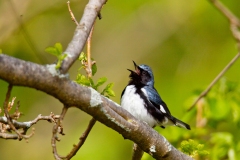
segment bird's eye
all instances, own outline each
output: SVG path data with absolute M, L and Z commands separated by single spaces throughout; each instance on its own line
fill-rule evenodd
M 146 71 L 143 71 L 142 74 L 145 75 L 146 75 Z

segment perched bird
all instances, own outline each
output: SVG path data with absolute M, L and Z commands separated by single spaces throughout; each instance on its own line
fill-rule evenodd
M 135 71 L 128 69 L 131 73 L 130 74 L 130 80 L 128 84 L 123 91 L 121 95 L 121 106 L 130 113 L 136 118 L 147 123 L 149 126 L 154 127 L 158 125 L 163 128 L 167 125 L 173 125 L 191 130 L 189 125 L 183 122 L 172 116 L 165 102 L 161 98 L 157 91 L 154 87 L 154 78 L 153 73 L 150 67 L 146 65 L 138 65 L 133 61 L 135 67 Z

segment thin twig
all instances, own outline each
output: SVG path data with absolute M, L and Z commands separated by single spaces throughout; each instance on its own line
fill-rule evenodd
M 10 84 L 9 83 L 8 90 L 6 96 L 6 98 L 4 104 L 4 113 L 7 119 L 7 121 L 11 129 L 18 135 L 18 139 L 21 140 L 22 140 L 23 136 L 15 127 L 12 122 L 10 115 L 9 116 L 8 109 L 11 108 L 7 106 L 12 105 L 10 104 L 8 105 L 9 100 L 11 93 L 11 91 L 13 86 Z
M 70 5 L 70 1 L 67 1 L 68 9 L 71 16 L 72 21 L 78 26 L 79 24 L 76 19 L 71 9 Z
M 93 117 L 90 121 L 88 126 L 86 130 L 82 135 L 80 138 L 80 140 L 78 144 L 76 145 L 74 145 L 74 147 L 70 153 L 66 156 L 66 159 L 71 159 L 75 154 L 76 156 L 76 154 L 81 147 L 84 143 L 90 132 L 92 128 L 96 122 L 96 121 Z
M 228 19 L 231 24 L 234 24 L 240 27 L 240 20 L 226 7 L 218 0 L 209 0 L 220 12 L 221 13 Z
M 62 112 L 57 122 L 53 127 L 52 134 L 52 138 L 51 142 L 54 156 L 54 158 L 58 160 L 59 159 L 63 159 L 66 157 L 60 156 L 57 152 L 56 141 L 60 141 L 60 140 L 57 135 L 59 133 L 63 135 L 64 135 L 62 126 L 62 122 L 64 118 L 65 114 L 66 115 L 68 108 L 67 106 L 64 106 L 62 110 Z
M 101 10 L 103 5 L 105 4 L 107 0 L 89 0 L 84 10 L 83 15 L 80 21 L 78 26 L 76 28 L 75 32 L 71 41 L 68 45 L 68 46 L 64 52 L 65 54 L 66 52 L 68 56 L 63 60 L 62 65 L 60 71 L 60 73 L 65 74 L 73 64 L 78 58 L 82 51 L 85 45 L 90 32 L 93 25 L 99 15 L 100 10 Z
M 59 115 L 55 115 L 52 113 L 48 116 L 42 116 L 40 113 L 34 120 L 25 122 L 19 122 L 15 120 L 12 120 L 12 124 L 14 125 L 16 129 L 24 129 L 24 130 L 28 129 L 33 125 L 37 123 L 38 121 L 42 120 L 46 120 L 50 122 L 56 122 L 56 119 L 59 119 Z M 7 119 L 6 117 L 0 117 L 0 123 L 7 124 L 8 124 Z
M 208 94 L 208 93 L 218 80 L 224 75 L 227 70 L 229 70 L 229 69 L 236 61 L 240 56 L 240 53 L 238 53 L 225 67 L 215 78 L 209 85 L 199 96 L 188 110 L 189 111 L 197 104 L 199 100 Z
M 233 36 L 237 42 L 239 53 L 236 54 L 236 55 L 215 78 L 209 85 L 199 96 L 191 106 L 188 110 L 189 111 L 197 104 L 199 100 L 208 94 L 208 93 L 211 89 L 216 83 L 225 73 L 236 61 L 240 56 L 240 32 L 239 34 L 240 21 L 232 12 L 219 1 L 217 0 L 209 0 L 229 21 L 230 25 L 230 29 L 232 33 Z
M 239 18 L 235 16 L 232 12 L 219 1 L 217 0 L 209 0 L 228 20 L 230 24 L 230 29 L 232 33 L 233 36 L 238 43 L 238 49 L 240 52 L 240 34 L 239 32 L 240 22 Z
M 10 117 L 8 113 L 8 108 L 9 104 L 8 106 L 9 102 L 9 99 L 11 94 L 12 86 L 10 83 L 8 86 L 8 88 L 6 96 L 4 103 L 4 111 L 6 118 L 7 116 L 7 121 L 9 122 L 10 121 L 9 117 Z
M 89 36 L 87 40 L 87 63 L 86 70 L 88 78 L 91 78 L 92 76 L 92 64 L 93 64 L 91 60 L 91 44 L 92 36 L 94 28 L 94 25 L 93 25 L 90 32 Z
M 89 34 L 87 41 L 87 63 L 83 65 L 85 65 L 85 69 L 87 73 L 88 78 L 91 78 L 92 76 L 92 66 L 95 62 L 94 60 L 92 63 L 91 56 L 91 44 L 92 36 L 94 28 L 94 23 Z M 67 2 L 69 12 L 71 16 L 72 22 L 73 20 L 78 27 L 79 24 L 76 19 L 71 9 L 70 5 L 70 1 Z M 100 11 L 98 15 L 98 16 L 100 20 L 101 16 Z

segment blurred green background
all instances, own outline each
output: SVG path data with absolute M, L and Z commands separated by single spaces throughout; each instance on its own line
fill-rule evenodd
M 95 78 L 106 76 L 109 82 L 114 82 L 114 90 L 117 96 L 113 100 L 119 103 L 122 90 L 127 85 L 129 72 L 125 69 L 133 69 L 132 59 L 138 64 L 147 64 L 152 67 L 155 77 L 155 87 L 169 107 L 173 115 L 185 121 L 195 128 L 195 114 L 186 111 L 192 102 L 186 102 L 196 89 L 204 89 L 223 68 L 237 53 L 236 44 L 230 33 L 228 21 L 207 1 L 197 0 L 177 0 L 145 0 L 130 1 L 126 0 L 118 1 L 109 0 L 102 10 L 102 20 L 97 20 L 93 34 L 92 47 L 92 57 L 97 61 L 98 71 Z M 42 64 L 49 64 L 56 61 L 55 57 L 44 52 L 45 48 L 59 42 L 66 48 L 73 35 L 76 26 L 71 20 L 68 10 L 66 1 L 60 0 L 43 1 L 29 0 L 0 0 L 0 47 L 3 53 L 22 59 Z M 73 159 L 93 160 L 97 159 L 101 160 L 112 159 L 117 160 L 130 159 L 132 150 L 132 141 L 124 140 L 121 135 L 98 122 L 93 129 L 84 145 Z M 19 141 L 0 139 L 0 151 L 1 159 L 53 159 L 51 144 L 52 124 L 42 121 L 35 125 L 35 134 L 27 144 L 25 140 Z M 19 121 L 26 121 L 34 119 L 39 114 L 48 115 L 52 112 L 58 115 L 61 111 L 62 104 L 54 98 L 37 90 L 15 86 L 11 96 L 16 96 L 21 105 L 20 109 L 24 114 Z M 64 129 L 65 135 L 58 144 L 58 150 L 61 155 L 67 154 L 85 129 L 91 117 L 80 110 L 70 109 L 64 121 Z M 175 142 L 173 133 L 177 132 L 182 135 L 181 139 L 187 139 L 192 131 L 183 130 L 176 127 L 169 127 L 164 130 L 159 128 L 156 129 L 171 142 Z M 77 20 L 81 18 L 87 0 L 72 0 L 70 5 Z M 239 71 L 240 62 L 238 60 L 226 75 L 227 79 L 238 83 L 240 79 Z M 240 17 L 240 1 L 229 1 L 223 1 L 236 15 Z M 0 103 L 3 104 L 7 88 L 7 83 L 0 79 Z M 76 62 L 69 71 L 71 79 L 75 80 L 80 63 Z M 175 147 L 179 147 L 180 143 L 174 143 Z M 151 159 L 147 154 L 143 159 Z

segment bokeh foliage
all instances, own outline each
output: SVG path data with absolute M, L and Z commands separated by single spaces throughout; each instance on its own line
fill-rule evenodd
M 198 144 L 203 144 L 205 149 L 209 152 L 209 159 L 232 159 L 239 157 L 239 96 L 239 85 L 240 76 L 239 72 L 240 62 L 238 61 L 225 75 L 226 79 L 218 83 L 204 100 L 204 111 L 203 117 L 208 122 L 202 127 L 196 128 L 196 116 L 198 112 L 196 108 L 190 112 L 185 112 L 196 97 L 196 90 L 203 90 L 230 60 L 237 53 L 236 44 L 231 35 L 227 20 L 207 1 L 198 0 L 194 1 L 190 0 L 182 1 L 171 0 L 127 1 L 113 1 L 109 0 L 102 10 L 103 20 L 97 20 L 93 35 L 92 48 L 92 54 L 98 65 L 98 71 L 95 76 L 97 81 L 100 77 L 107 76 L 109 82 L 115 82 L 114 90 L 117 96 L 112 99 L 119 103 L 121 92 L 129 80 L 127 68 L 133 68 L 132 60 L 139 64 L 145 63 L 152 67 L 155 77 L 155 86 L 168 106 L 173 115 L 190 124 L 193 129 L 189 131 L 175 127 L 168 127 L 164 130 L 160 128 L 155 128 L 161 133 L 176 147 L 180 147 L 182 141 L 192 139 Z M 63 45 L 63 52 L 72 37 L 75 25 L 71 20 L 67 7 L 66 1 L 61 0 L 43 1 L 27 0 L 23 1 L 13 0 L 9 1 L 0 1 L 0 48 L 3 53 L 19 58 L 43 64 L 53 63 L 57 59 L 44 52 L 45 48 L 59 42 Z M 73 159 L 130 159 L 132 142 L 123 139 L 120 135 L 101 124 L 97 122 L 83 147 Z M 29 143 L 24 142 L 0 140 L 0 154 L 2 159 L 53 159 L 50 143 L 52 125 L 45 122 L 42 122 L 36 125 L 36 133 Z M 35 118 L 39 113 L 47 115 L 52 111 L 56 114 L 61 113 L 61 104 L 55 99 L 41 92 L 32 89 L 20 87 L 14 87 L 12 95 L 22 102 L 20 110 L 25 114 L 21 120 L 25 121 Z M 62 139 L 59 145 L 59 152 L 65 154 L 69 151 L 86 127 L 91 117 L 78 110 L 72 109 L 68 113 L 64 122 L 64 130 L 66 134 Z M 76 18 L 80 19 L 87 1 L 72 0 L 71 6 Z M 240 1 L 227 1 L 222 1 L 238 16 L 240 16 L 239 7 Z M 3 103 L 8 84 L 0 79 L 0 102 Z M 70 70 L 70 79 L 75 80 L 80 65 L 78 61 Z M 152 159 L 148 155 L 144 155 L 144 159 Z

